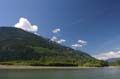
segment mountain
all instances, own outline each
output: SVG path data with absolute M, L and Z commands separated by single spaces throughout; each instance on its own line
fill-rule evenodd
M 120 66 L 120 58 L 111 58 L 105 61 L 109 62 L 109 65 L 112 66 Z
M 111 62 L 114 62 L 118 60 L 120 60 L 120 58 L 111 58 L 105 61 Z
M 106 60 L 108 61 L 110 66 L 120 66 L 120 58 L 114 58 Z
M 92 57 L 86 53 L 85 53 L 81 51 L 77 51 L 73 49 L 56 43 L 49 40 L 49 39 L 41 37 L 29 32 L 24 31 L 24 30 L 12 27 L 0 27 L 0 64 L 16 65 L 33 65 L 38 66 L 36 65 L 51 66 L 103 66 L 107 65 L 107 63 L 103 61 L 98 60 Z

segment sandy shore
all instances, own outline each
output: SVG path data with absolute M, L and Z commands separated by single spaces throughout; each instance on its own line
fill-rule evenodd
M 88 68 L 98 68 L 96 67 L 62 67 L 48 66 L 27 66 L 13 65 L 0 65 L 0 69 L 75 69 Z

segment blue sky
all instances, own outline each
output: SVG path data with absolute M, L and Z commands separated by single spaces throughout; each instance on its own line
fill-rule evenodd
M 50 38 L 54 35 L 53 34 L 51 31 L 55 28 L 60 28 L 61 30 L 57 36 L 65 39 L 66 41 L 64 44 L 68 46 L 70 46 L 75 43 L 80 39 L 85 40 L 89 43 L 83 47 L 79 49 L 90 54 L 97 54 L 106 52 L 114 50 L 116 51 L 119 50 L 120 46 L 120 1 L 118 0 L 0 0 L 0 25 L 3 26 L 11 26 L 17 23 L 18 22 L 20 17 L 24 17 L 26 18 L 32 23 L 40 27 L 38 33 L 42 36 L 49 38 Z

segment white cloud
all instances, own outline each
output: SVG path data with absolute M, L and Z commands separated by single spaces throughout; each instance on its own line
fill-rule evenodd
M 78 44 L 74 44 L 71 46 L 75 49 L 78 49 L 82 47 L 82 45 Z
M 78 49 L 82 47 L 87 44 L 87 41 L 82 40 L 78 40 L 77 43 L 72 45 L 72 46 L 74 49 Z
M 59 39 L 61 40 L 55 41 L 60 44 L 61 44 L 67 41 L 63 39 Z
M 79 45 L 80 44 L 85 44 L 83 45 L 87 44 L 87 41 L 82 40 L 78 40 Z
M 59 44 L 61 44 L 67 41 L 64 39 L 59 38 L 55 36 L 54 35 L 51 39 L 51 41 L 53 41 Z M 55 28 L 57 29 L 53 29 L 52 32 L 52 33 L 56 34 L 62 30 L 59 28 Z
M 59 39 L 55 36 L 54 36 L 49 40 L 54 41 L 55 41 L 55 42 Z
M 98 54 L 99 55 L 93 55 L 93 57 L 94 57 L 101 60 L 105 60 L 113 58 L 120 58 L 120 51 L 110 51 L 110 52 Z
M 61 29 L 59 28 L 57 28 L 51 31 L 54 33 L 57 33 L 61 31 Z
M 49 40 L 56 42 L 56 43 L 61 44 L 67 41 L 63 39 L 59 39 L 55 36 L 54 36 Z
M 34 33 L 38 31 L 38 26 L 36 25 L 32 25 L 29 21 L 28 19 L 22 17 L 18 20 L 20 21 L 14 25 L 14 27 L 22 29 L 29 32 L 34 32 Z

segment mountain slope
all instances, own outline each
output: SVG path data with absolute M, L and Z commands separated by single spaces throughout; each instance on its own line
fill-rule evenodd
M 106 65 L 103 62 L 95 59 L 89 55 L 83 52 L 74 50 L 68 47 L 63 46 L 58 44 L 54 42 L 52 42 L 48 39 L 44 38 L 40 36 L 35 35 L 35 34 L 24 31 L 23 30 L 11 27 L 0 27 L 0 58 L 1 64 L 19 64 L 36 65 L 43 65 L 60 66 L 76 66 L 80 65 L 81 66 L 85 65 L 86 66 L 93 65 L 93 66 Z
M 114 62 L 118 60 L 120 60 L 120 58 L 111 58 L 105 61 L 111 62 Z

